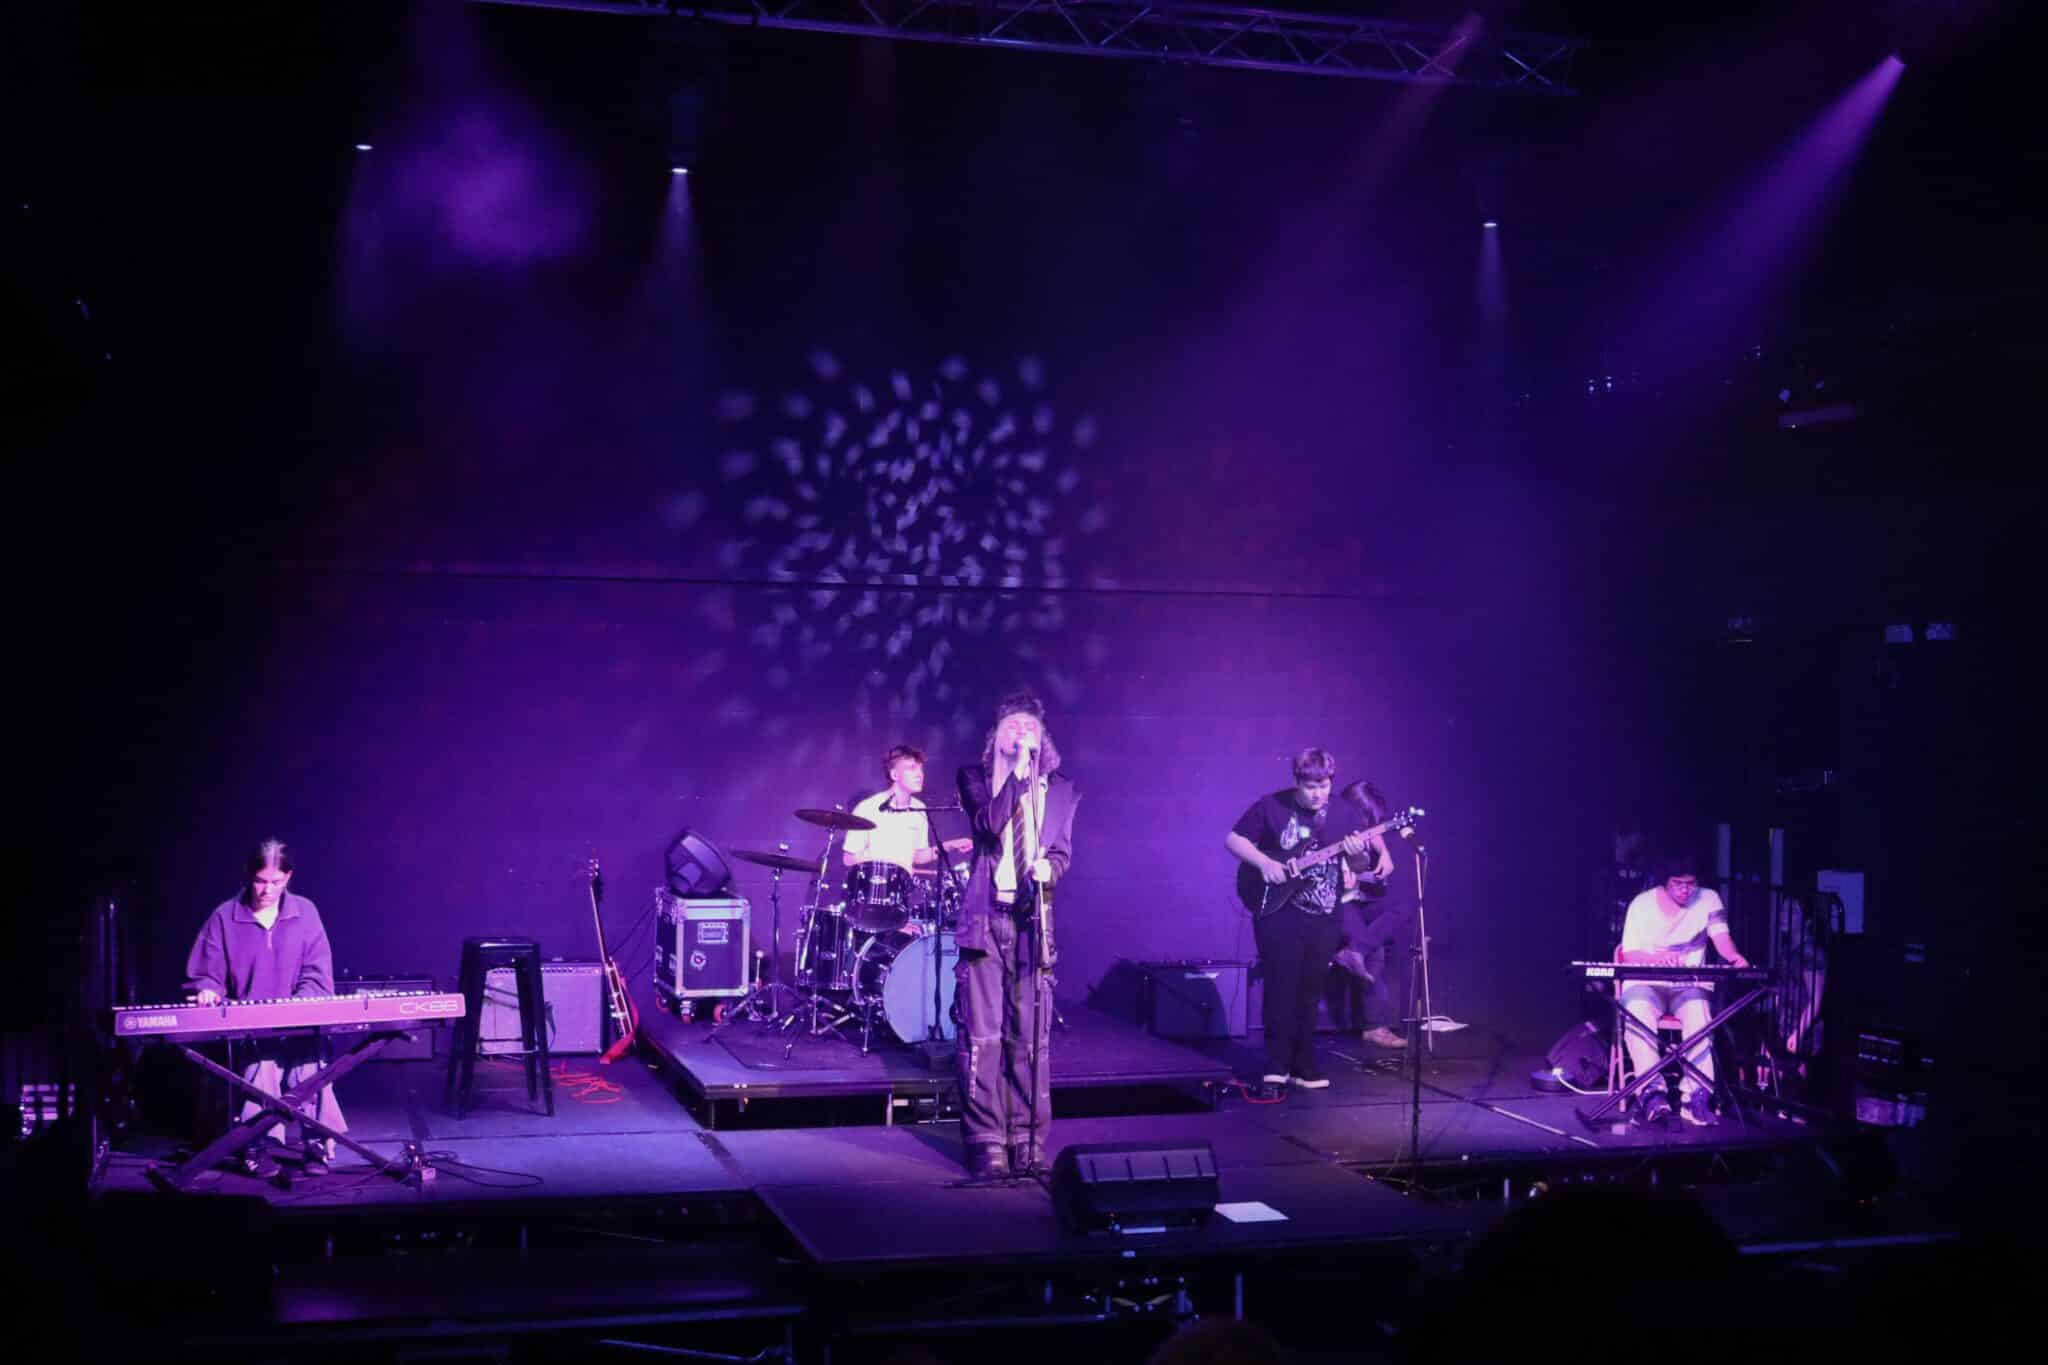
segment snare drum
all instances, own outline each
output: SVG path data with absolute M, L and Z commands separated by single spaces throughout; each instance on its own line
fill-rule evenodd
M 894 863 L 875 861 L 858 864 L 848 870 L 845 886 L 844 914 L 849 925 L 869 933 L 889 933 L 902 929 L 909 919 L 913 877 L 909 871 Z
M 933 1037 L 952 1039 L 956 1032 L 953 1016 L 958 950 L 954 933 L 918 934 L 899 932 L 876 935 L 861 946 L 855 965 L 854 1003 L 876 1008 L 893 1034 L 904 1043 L 917 1043 Z

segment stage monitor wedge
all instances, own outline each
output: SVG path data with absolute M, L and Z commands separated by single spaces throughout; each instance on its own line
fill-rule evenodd
M 1124 1232 L 1200 1226 L 1208 1217 L 1220 1199 L 1216 1159 L 1209 1141 L 1190 1140 L 1125 1144 L 1079 1144 L 1060 1150 L 1053 1169 L 1053 1197 L 1064 1229 L 1074 1233 Z

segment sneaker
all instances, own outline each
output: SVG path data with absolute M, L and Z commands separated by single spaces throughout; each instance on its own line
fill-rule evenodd
M 1637 1112 L 1637 1121 L 1645 1127 L 1668 1127 L 1672 1116 L 1672 1111 L 1668 1097 L 1661 1089 L 1651 1089 L 1643 1098 Z
M 308 1177 L 318 1177 L 327 1175 L 330 1171 L 328 1150 L 325 1141 L 308 1142 L 303 1149 L 301 1165 L 301 1174 Z
M 273 1180 L 281 1174 L 281 1168 L 270 1150 L 271 1144 L 267 1142 L 258 1142 L 244 1149 L 234 1161 L 235 1169 L 248 1176 L 263 1180 Z
M 1288 1085 L 1293 1078 L 1288 1073 L 1266 1073 L 1261 1078 L 1262 1084 L 1267 1086 L 1284 1087 Z
M 1712 1126 L 1718 1124 L 1718 1118 L 1713 1109 L 1711 1093 L 1696 1089 L 1682 1098 L 1680 1114 L 1684 1122 L 1696 1126 Z
M 1365 1031 L 1361 1035 L 1361 1040 L 1368 1044 L 1391 1049 L 1405 1048 L 1408 1040 L 1382 1025 Z
M 1291 1083 L 1296 1087 L 1304 1089 L 1319 1089 L 1328 1088 L 1332 1082 L 1326 1077 L 1314 1074 L 1298 1074 L 1291 1077 Z

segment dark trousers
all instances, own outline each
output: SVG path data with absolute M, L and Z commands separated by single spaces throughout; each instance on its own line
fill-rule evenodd
M 1263 978 L 1262 1020 L 1269 1073 L 1308 1076 L 1317 1074 L 1313 1045 L 1318 1005 L 1321 999 L 1329 965 L 1342 937 L 1342 923 L 1336 914 L 1311 915 L 1291 906 L 1254 921 L 1254 932 Z
M 1050 978 L 1032 967 L 1037 947 L 1032 922 L 998 906 L 987 920 L 992 947 L 986 952 L 962 950 L 956 969 L 959 1022 L 957 1053 L 965 1145 L 1022 1150 L 1031 1144 L 1035 1129 L 1038 1150 L 1030 1154 L 1032 1161 L 1041 1161 L 1051 1122 L 1051 1068 L 1049 1052 Z M 1034 1078 L 1032 1042 L 1036 1038 L 1037 1064 Z

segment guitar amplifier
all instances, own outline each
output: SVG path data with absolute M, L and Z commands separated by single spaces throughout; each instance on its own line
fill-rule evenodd
M 745 996 L 749 989 L 750 934 L 750 905 L 745 898 L 678 898 L 664 889 L 657 891 L 655 982 L 658 993 L 671 1000 L 713 999 Z
M 554 960 L 541 964 L 546 1037 L 551 1055 L 598 1054 L 607 1046 L 608 1021 L 602 967 L 599 962 Z M 489 1055 L 518 1052 L 522 1045 L 516 981 L 511 966 L 488 970 L 478 1024 L 479 1053 Z
M 1206 1038 L 1245 1037 L 1248 1033 L 1248 963 L 1230 960 L 1193 960 L 1136 964 L 1140 974 L 1139 1023 L 1156 1036 L 1171 1038 Z
M 398 991 L 433 991 L 437 988 L 433 977 L 363 977 L 345 976 L 336 980 L 336 994 L 380 993 Z M 437 1028 L 421 1028 L 414 1031 L 409 1038 L 402 1037 L 389 1043 L 372 1060 L 378 1062 L 431 1059 L 435 1055 L 438 1039 L 444 1030 Z

